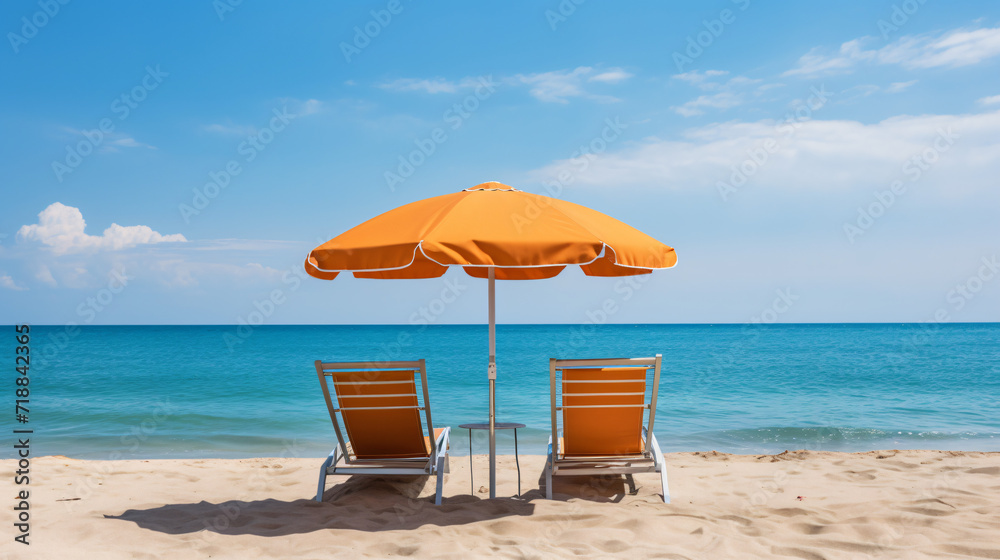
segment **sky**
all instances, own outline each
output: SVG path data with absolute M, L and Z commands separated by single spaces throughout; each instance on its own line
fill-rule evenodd
M 309 249 L 370 218 L 403 204 L 492 180 L 599 209 L 676 248 L 679 265 L 632 282 L 586 277 L 577 268 L 543 281 L 499 282 L 497 314 L 500 323 L 966 322 L 1000 320 L 1000 7 L 991 2 L 923 0 L 813 3 L 748 0 L 605 3 L 581 0 L 465 3 L 400 1 L 271 3 L 210 0 L 155 3 L 15 0 L 1 4 L 0 183 L 0 324 L 235 324 L 484 323 L 487 315 L 485 283 L 454 270 L 435 280 L 387 281 L 340 278 L 331 282 L 305 277 L 301 264 Z

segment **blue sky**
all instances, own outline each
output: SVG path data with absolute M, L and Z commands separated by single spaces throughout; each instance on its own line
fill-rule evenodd
M 389 2 L 265 4 L 248 2 L 86 3 L 7 1 L 0 8 L 3 29 L 0 157 L 3 195 L 0 216 L 0 321 L 58 324 L 236 323 L 260 316 L 268 323 L 411 323 L 484 323 L 485 284 L 454 270 L 441 279 L 397 282 L 341 278 L 331 283 L 298 276 L 307 250 L 382 211 L 489 180 L 595 207 L 677 248 L 680 264 L 631 286 L 569 270 L 553 280 L 500 283 L 498 318 L 500 322 L 806 322 L 997 321 L 1000 308 L 998 190 L 1000 149 L 1000 11 L 994 3 L 925 1 L 809 3 L 716 0 L 684 3 L 512 2 Z M 429 152 L 403 181 L 390 177 L 421 143 Z M 609 317 L 598 312 L 609 298 L 616 304 Z

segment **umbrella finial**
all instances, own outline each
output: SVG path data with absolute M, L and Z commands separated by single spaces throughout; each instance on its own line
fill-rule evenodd
M 478 191 L 512 191 L 521 192 L 521 191 L 510 186 L 496 181 L 488 181 L 463 190 L 463 192 Z

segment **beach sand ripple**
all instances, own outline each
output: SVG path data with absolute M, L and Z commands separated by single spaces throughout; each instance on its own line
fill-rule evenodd
M 1000 453 L 892 450 L 857 453 L 793 451 L 775 455 L 731 455 L 713 452 L 673 453 L 667 456 L 673 502 L 663 505 L 657 475 L 635 475 L 638 494 L 630 495 L 623 477 L 557 477 L 555 501 L 544 500 L 543 456 L 521 456 L 523 497 L 489 500 L 481 493 L 470 494 L 468 457 L 453 457 L 443 506 L 432 506 L 434 479 L 418 478 L 329 477 L 324 503 L 311 502 L 321 459 L 85 461 L 55 456 L 32 460 L 31 549 L 7 539 L 0 547 L 0 558 L 116 559 L 121 558 L 452 558 L 495 557 L 517 559 L 550 558 L 798 558 L 812 560 L 879 558 L 1000 558 Z M 510 496 L 517 492 L 513 457 L 502 456 L 498 468 L 498 495 Z M 476 487 L 487 480 L 486 458 L 475 456 Z M 4 470 L 14 471 L 14 461 L 4 460 Z

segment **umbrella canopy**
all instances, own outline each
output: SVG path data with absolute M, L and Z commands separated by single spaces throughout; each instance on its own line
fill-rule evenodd
M 451 266 L 462 266 L 472 277 L 487 278 L 487 268 L 494 267 L 496 279 L 517 280 L 549 278 L 558 274 L 568 265 L 579 265 L 588 276 L 624 276 L 649 273 L 653 269 L 670 268 L 677 262 L 674 249 L 615 219 L 577 204 L 521 191 L 497 182 L 489 182 L 452 194 L 430 198 L 402 206 L 369 220 L 310 251 L 305 264 L 306 271 L 316 278 L 333 279 L 341 272 L 351 271 L 358 278 L 402 279 L 439 277 Z
M 674 249 L 621 222 L 594 210 L 562 200 L 524 192 L 499 182 L 486 182 L 456 193 L 426 199 L 402 206 L 371 219 L 313 249 L 306 258 L 305 271 L 316 278 L 332 280 L 342 272 L 351 272 L 357 278 L 390 279 L 438 278 L 451 266 L 461 266 L 470 276 L 489 279 L 489 357 L 490 497 L 495 497 L 495 280 L 529 280 L 555 277 L 569 265 L 579 265 L 586 275 L 611 277 L 636 275 L 674 266 L 677 260 Z

